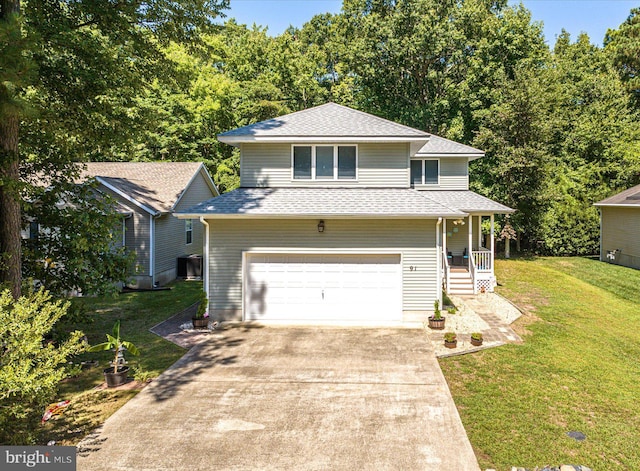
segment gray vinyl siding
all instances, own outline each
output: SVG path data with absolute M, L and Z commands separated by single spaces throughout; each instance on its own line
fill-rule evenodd
M 636 208 L 627 208 L 601 207 L 602 219 L 601 235 L 602 239 L 601 256 L 601 260 L 608 261 L 606 256 L 608 251 L 619 249 L 620 251 L 617 255 L 614 263 L 635 268 L 640 268 L 640 207 Z
M 382 222 L 378 220 L 340 220 L 325 219 L 325 233 L 317 233 L 317 220 L 255 220 L 209 219 L 211 243 L 209 262 L 210 284 L 210 311 L 216 315 L 223 312 L 230 318 L 241 319 L 242 299 L 242 256 L 244 251 L 267 252 L 271 249 L 289 253 L 400 253 L 402 257 L 403 289 L 403 311 L 431 311 L 438 293 L 435 238 L 435 220 L 393 220 Z
M 177 258 L 184 255 L 197 254 L 201 255 L 203 251 L 203 239 L 204 229 L 199 220 L 193 219 L 192 244 L 186 244 L 186 221 L 168 214 L 155 219 L 155 250 L 156 254 L 155 267 L 155 274 L 169 280 L 176 278 Z M 199 203 L 210 199 L 215 196 L 207 184 L 203 175 L 199 172 L 176 206 L 175 211 L 187 209 Z
M 358 144 L 358 163 L 357 180 L 293 180 L 292 175 L 292 148 L 291 144 L 241 144 L 241 187 L 300 187 L 304 186 L 337 187 L 394 187 L 407 188 L 409 175 L 408 169 L 409 147 L 407 143 L 374 143 Z
M 438 185 L 415 185 L 417 190 L 469 190 L 468 163 L 467 157 L 439 157 L 440 165 L 440 176 Z M 426 159 L 428 157 L 421 157 Z
M 136 254 L 134 266 L 134 276 L 150 276 L 149 268 L 150 258 L 150 215 L 143 209 L 118 195 L 105 187 L 100 186 L 100 191 L 109 195 L 134 213 L 125 220 L 125 242 L 127 250 Z M 121 238 L 120 230 L 117 237 Z

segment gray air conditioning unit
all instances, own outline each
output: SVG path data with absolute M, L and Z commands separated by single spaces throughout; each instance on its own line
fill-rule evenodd
M 177 277 L 187 279 L 202 279 L 203 259 L 202 255 L 197 255 L 193 254 L 184 256 L 178 257 L 177 262 Z

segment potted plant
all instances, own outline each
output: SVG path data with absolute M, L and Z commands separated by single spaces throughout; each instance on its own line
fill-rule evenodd
M 118 320 L 114 325 L 112 335 L 106 334 L 107 342 L 95 345 L 88 349 L 89 352 L 94 352 L 108 350 L 112 350 L 115 352 L 113 361 L 111 366 L 103 370 L 106 383 L 108 387 L 115 387 L 124 384 L 126 381 L 129 367 L 125 365 L 124 356 L 124 349 L 134 355 L 139 355 L 139 351 L 137 347 L 130 342 L 121 339 L 120 334 L 120 321 Z
M 444 341 L 445 347 L 450 348 L 456 348 L 457 344 L 457 337 L 455 333 L 453 332 L 448 332 L 444 334 Z
M 482 333 L 478 332 L 475 332 L 471 334 L 471 344 L 474 346 L 481 346 L 483 342 L 483 337 Z
M 443 317 L 439 308 L 439 300 L 434 300 L 434 315 L 428 318 L 428 324 L 429 328 L 433 329 L 440 330 L 444 329 L 445 325 L 445 317 Z
M 192 318 L 192 323 L 194 328 L 199 329 L 207 328 L 209 321 L 209 317 L 207 309 L 208 307 L 208 300 L 205 292 L 201 291 L 199 298 L 199 304 L 196 313 Z

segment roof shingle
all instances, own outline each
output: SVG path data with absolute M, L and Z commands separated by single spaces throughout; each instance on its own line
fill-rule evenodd
M 595 206 L 635 206 L 640 207 L 640 185 L 638 185 L 633 187 L 619 193 L 596 203 L 595 202 Z
M 279 217 L 349 217 L 456 217 L 465 216 L 464 212 L 455 209 L 426 197 L 423 193 L 411 189 L 391 188 L 240 188 L 197 205 L 184 211 L 183 215 L 201 215 L 225 217 L 230 216 Z
M 132 198 L 137 202 L 154 211 L 161 212 L 167 212 L 171 211 L 183 192 L 202 164 L 198 162 L 89 162 L 81 173 L 81 178 L 88 178 L 95 177 Z
M 369 137 L 420 138 L 427 139 L 430 135 L 425 132 L 384 119 L 376 116 L 334 103 L 327 103 L 322 105 L 242 127 L 225 132 L 218 135 L 220 141 L 225 142 L 230 138 L 237 138 L 245 136 L 258 137 L 287 137 L 294 136 L 317 137 Z
M 481 212 L 506 214 L 515 212 L 515 210 L 494 201 L 469 190 L 439 190 L 437 191 L 424 191 L 425 197 L 437 203 L 465 212 Z

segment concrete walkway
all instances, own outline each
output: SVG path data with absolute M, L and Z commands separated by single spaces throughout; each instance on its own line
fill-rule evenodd
M 396 329 L 284 328 L 233 326 L 210 334 L 196 345 L 179 361 L 108 419 L 101 429 L 79 445 L 78 470 L 141 470 L 282 469 L 434 470 L 478 471 L 478 465 L 429 341 L 422 330 Z

